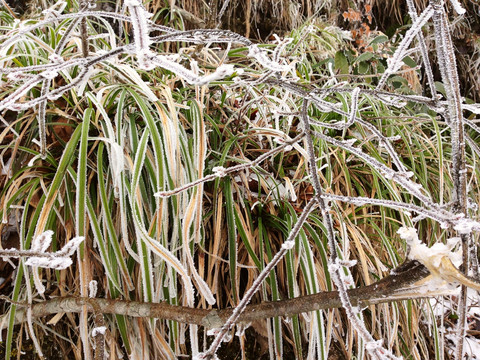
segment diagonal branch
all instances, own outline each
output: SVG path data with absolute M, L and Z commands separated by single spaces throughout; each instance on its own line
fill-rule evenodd
M 32 318 L 38 318 L 60 313 L 78 313 L 82 311 L 82 306 L 87 305 L 88 312 L 95 313 L 112 314 L 129 316 L 133 317 L 158 318 L 175 321 L 182 323 L 201 325 L 209 329 L 222 327 L 232 315 L 235 309 L 202 309 L 171 305 L 165 302 L 157 303 L 151 303 L 111 299 L 71 297 L 59 297 L 32 305 Z M 368 286 L 347 290 L 352 306 L 366 306 L 402 300 L 438 296 L 450 291 L 447 289 L 438 291 L 433 293 L 416 291 L 415 283 L 425 279 L 429 276 L 429 272 L 423 265 L 416 261 L 408 261 L 400 266 L 388 276 L 377 282 Z M 302 313 L 325 309 L 341 308 L 342 304 L 337 291 L 330 291 L 279 301 L 248 305 L 235 323 L 248 323 L 255 320 L 281 316 L 288 317 Z M 27 319 L 26 303 L 24 308 L 17 309 L 15 317 L 15 324 L 20 324 Z M 4 318 L 7 314 L 0 317 L 0 324 Z

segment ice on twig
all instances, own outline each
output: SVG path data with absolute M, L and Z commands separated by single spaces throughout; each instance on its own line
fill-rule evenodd
M 46 70 L 39 74 L 43 77 L 43 78 L 51 80 L 58 76 L 58 72 L 57 72 L 53 70 Z
M 45 253 L 46 248 L 50 245 L 52 233 L 54 232 L 48 231 L 36 238 L 34 242 L 33 247 L 26 255 L 30 257 L 25 262 L 25 264 L 34 267 L 50 268 L 60 270 L 69 267 L 72 263 L 71 256 L 85 238 L 83 237 L 77 237 L 72 239 L 59 251 L 52 253 Z
M 337 264 L 346 267 L 352 267 L 356 265 L 357 264 L 357 260 L 351 260 L 337 259 Z
M 226 170 L 225 168 L 221 166 L 217 166 L 217 167 L 212 168 L 212 171 L 214 175 L 221 178 L 221 177 L 225 177 L 227 175 Z
M 107 330 L 106 326 L 100 326 L 92 329 L 92 337 L 94 337 L 98 335 L 105 335 L 106 330 Z
M 212 328 L 214 329 L 209 329 L 207 332 L 207 336 L 216 336 L 221 332 L 221 328 Z M 223 337 L 222 342 L 230 342 L 232 338 L 231 334 L 227 334 Z
M 293 248 L 295 244 L 295 241 L 293 240 L 289 241 L 285 241 L 282 245 L 282 249 L 289 250 Z
M 471 219 L 466 218 L 462 218 L 462 219 L 457 220 L 456 224 L 453 228 L 460 234 L 468 234 L 472 232 L 474 230 L 479 230 L 480 228 L 480 223 Z
M 402 239 L 408 242 L 413 242 L 418 240 L 418 235 L 416 229 L 412 227 L 402 227 L 397 231 L 397 235 L 398 233 Z
M 399 70 L 402 65 L 402 60 L 406 55 L 406 51 L 408 47 L 411 43 L 415 37 L 421 30 L 426 23 L 433 15 L 434 11 L 432 6 L 428 5 L 422 13 L 414 22 L 411 27 L 406 33 L 400 45 L 395 52 L 392 58 L 387 60 L 388 67 L 381 78 L 377 87 L 377 90 L 381 89 L 385 84 L 388 77 L 392 74 Z
M 203 360 L 207 359 L 207 354 L 203 353 L 199 353 L 197 354 L 192 356 L 192 360 Z M 219 360 L 218 356 L 215 354 L 213 354 L 213 355 L 209 357 L 209 359 L 214 360 Z
M 455 11 L 458 15 L 463 15 L 466 11 L 462 6 L 458 0 L 450 0 L 450 2 Z
M 82 237 L 75 237 L 70 240 L 61 250 L 53 254 L 68 257 L 72 256 L 73 254 L 84 240 L 86 238 Z
M 277 137 L 273 140 L 277 143 L 281 145 L 286 144 L 285 139 L 278 137 Z M 292 150 L 293 149 L 292 145 L 287 145 L 284 147 L 284 151 L 288 151 L 287 152 Z
M 50 245 L 51 244 L 54 232 L 52 230 L 48 230 L 38 236 L 32 241 L 31 250 L 35 252 L 39 252 L 43 253 L 47 250 Z
M 223 79 L 233 74 L 235 70 L 233 65 L 227 64 L 221 64 L 216 70 L 216 71 L 208 75 L 202 77 L 197 81 L 193 83 L 196 85 L 205 85 L 210 83 L 211 82 Z
M 368 342 L 365 344 L 365 348 L 370 352 L 375 352 L 375 351 L 383 349 L 383 340 L 380 340 L 376 341 L 372 341 Z
M 50 54 L 48 58 L 49 58 L 50 62 L 57 63 L 63 63 L 64 61 L 64 59 L 59 55 L 55 53 L 51 53 L 53 54 Z
M 157 65 L 170 71 L 171 71 L 185 80 L 189 83 L 193 85 L 205 85 L 213 81 L 219 80 L 224 78 L 233 74 L 235 70 L 233 65 L 223 64 L 218 67 L 215 72 L 209 74 L 202 77 L 197 75 L 194 71 L 190 70 L 179 64 L 174 61 L 180 56 L 176 55 L 164 55 L 166 56 L 158 55 L 153 56 L 148 60 Z
M 91 298 L 95 298 L 96 294 L 97 294 L 98 284 L 96 280 L 91 280 L 89 283 L 89 297 Z
M 34 267 L 50 268 L 52 269 L 61 270 L 66 268 L 72 265 L 72 260 L 68 257 L 52 257 L 52 258 L 32 256 L 25 261 L 25 264 Z
M 270 70 L 277 72 L 281 72 L 288 71 L 291 69 L 291 65 L 283 65 L 269 59 L 267 55 L 266 56 L 266 52 L 261 50 L 258 45 L 252 45 L 249 47 L 249 51 L 248 56 L 251 57 L 255 58 L 261 65 Z
M 149 35 L 150 31 L 147 19 L 153 16 L 144 9 L 140 1 L 134 0 L 128 0 L 124 3 L 129 9 L 131 17 L 135 42 L 135 48 L 138 58 L 140 68 L 148 70 L 155 68 L 155 64 L 152 63 L 151 60 L 154 54 L 150 51 L 149 47 L 151 43 L 151 40 Z
M 480 114 L 480 104 L 462 104 L 462 109 L 465 110 L 466 110 L 478 115 Z

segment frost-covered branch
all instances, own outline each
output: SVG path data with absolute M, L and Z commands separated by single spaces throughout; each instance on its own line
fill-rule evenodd
M 3 259 L 14 258 L 26 258 L 25 264 L 34 267 L 49 268 L 59 270 L 69 267 L 72 263 L 71 257 L 78 247 L 84 240 L 84 237 L 76 237 L 70 240 L 62 249 L 55 252 L 45 252 L 52 242 L 53 232 L 54 231 L 48 230 L 34 239 L 30 250 L 6 249 L 0 250 L 0 255 Z
M 377 86 L 377 91 L 383 88 L 389 76 L 399 70 L 402 65 L 402 61 L 405 56 L 405 52 L 408 47 L 413 40 L 422 30 L 422 28 L 433 15 L 434 11 L 433 7 L 429 4 L 418 18 L 412 19 L 414 21 L 410 29 L 406 33 L 400 45 L 397 49 L 393 57 L 387 60 L 388 66 L 381 78 Z
M 454 188 L 452 195 L 455 211 L 468 217 L 467 180 L 465 154 L 465 141 L 462 102 L 453 43 L 446 13 L 444 7 L 443 0 L 432 0 L 434 12 L 433 18 L 435 41 L 439 66 L 447 98 L 447 111 L 444 115 L 446 120 L 450 127 L 451 133 L 452 159 L 452 175 Z M 459 318 L 456 336 L 458 340 L 455 352 L 455 359 L 462 360 L 464 349 L 463 345 L 466 329 L 467 297 L 467 287 L 463 284 L 461 294 L 458 304 L 459 308 Z M 469 250 L 472 242 L 470 232 L 459 233 L 462 240 L 463 258 L 462 268 L 466 275 L 469 269 Z M 452 4 L 458 13 L 464 12 L 458 2 L 454 0 Z
M 41 158 L 47 156 L 46 118 L 48 101 L 57 99 L 77 87 L 82 90 L 97 69 L 107 64 L 115 70 L 115 65 L 135 62 L 145 72 L 159 67 L 173 73 L 175 81 L 179 79 L 188 85 L 201 86 L 233 77 L 231 89 L 248 88 L 252 98 L 245 101 L 250 104 L 269 98 L 273 88 L 284 96 L 293 95 L 293 104 L 280 104 L 264 120 L 268 122 L 273 116 L 277 127 L 279 116 L 289 116 L 289 131 L 273 139 L 280 144 L 252 160 L 229 167 L 214 166 L 211 174 L 204 176 L 204 169 L 199 167 L 197 179 L 176 188 L 155 193 L 158 223 L 146 224 L 141 195 L 146 194 L 139 170 L 132 181 L 126 181 L 124 148 L 113 137 L 114 129 L 107 137 L 90 138 L 110 142 L 112 180 L 118 197 L 119 188 L 128 182 L 132 187 L 124 191 L 123 208 L 129 195 L 138 253 L 125 246 L 137 263 L 155 253 L 181 280 L 185 308 L 163 304 L 147 304 L 95 298 L 95 284 L 91 282 L 90 298 L 52 300 L 31 306 L 32 295 L 31 286 L 26 284 L 29 303 L 25 312 L 18 312 L 16 316 L 38 316 L 53 311 L 83 311 L 86 320 L 86 308 L 95 313 L 95 327 L 91 335 L 97 343 L 96 359 L 103 358 L 106 327 L 103 321 L 102 313 L 162 318 L 219 329 L 211 346 L 204 354 L 197 355 L 198 341 L 192 341 L 192 353 L 199 358 L 213 357 L 228 331 L 239 322 L 273 316 L 283 316 L 321 309 L 343 307 L 351 324 L 374 359 L 393 359 L 397 358 L 368 332 L 358 306 L 394 300 L 446 294 L 451 290 L 448 286 L 426 293 L 421 292 L 413 280 L 422 280 L 430 273 L 430 281 L 436 275 L 445 280 L 457 280 L 468 285 L 468 276 L 457 273 L 457 259 L 438 243 L 429 249 L 416 238 L 409 237 L 408 229 L 399 233 L 410 246 L 410 265 L 417 268 L 415 272 L 402 271 L 403 278 L 395 278 L 395 273 L 374 287 L 347 289 L 345 274 L 352 262 L 339 256 L 341 250 L 334 227 L 330 201 L 339 201 L 358 206 L 379 206 L 417 214 L 412 223 L 428 218 L 456 231 L 463 240 L 463 271 L 470 269 L 467 254 L 471 240 L 470 232 L 480 231 L 480 223 L 468 217 L 465 148 L 466 139 L 476 151 L 480 150 L 464 133 L 464 123 L 479 132 L 479 127 L 463 118 L 463 110 L 479 113 L 478 105 L 464 105 L 460 93 L 453 43 L 443 1 L 433 0 L 418 17 L 413 0 L 406 0 L 413 24 L 404 37 L 393 57 L 387 60 L 388 67 L 376 87 L 340 84 L 322 88 L 300 84 L 295 67 L 297 60 L 291 56 L 300 44 L 292 38 L 276 39 L 273 51 L 229 30 L 201 29 L 182 31 L 155 24 L 140 0 L 127 0 L 124 5 L 128 15 L 99 11 L 90 11 L 84 3 L 79 12 L 61 15 L 65 4 L 60 2 L 45 13 L 46 18 L 31 25 L 26 22 L 17 23 L 2 39 L 0 50 L 4 67 L 0 74 L 10 90 L 0 102 L 0 110 L 20 111 L 37 107 Z M 163 227 L 162 215 L 168 201 L 176 201 L 175 206 L 180 210 L 183 199 L 162 200 L 204 183 L 256 167 L 284 151 L 289 151 L 292 146 L 299 150 L 307 165 L 308 180 L 313 185 L 314 195 L 301 210 L 298 219 L 280 249 L 260 273 L 234 310 L 212 310 L 195 309 L 195 298 L 191 274 L 199 286 L 199 297 L 211 304 L 215 302 L 214 292 L 196 271 L 192 254 L 188 253 L 187 259 L 191 272 L 170 248 L 161 244 L 151 231 Z M 372 97 L 384 105 L 400 109 L 412 102 L 434 111 L 444 117 L 451 132 L 453 193 L 453 211 L 433 201 L 433 196 L 416 181 L 396 149 L 393 137 L 386 137 L 380 128 L 363 115 L 369 104 L 365 104 Z M 266 278 L 295 244 L 296 239 L 314 208 L 320 209 L 328 243 L 329 257 L 328 270 L 338 291 L 267 304 L 247 305 Z M 354 155 L 385 178 L 402 187 L 419 205 L 406 202 L 329 194 L 320 179 L 314 139 L 337 149 L 342 149 Z M 84 238 L 74 238 L 59 251 L 47 252 L 54 232 L 48 231 L 34 239 L 30 250 L 9 249 L 0 251 L 0 258 L 24 258 L 24 264 L 32 267 L 35 284 L 40 294 L 45 291 L 39 277 L 38 267 L 64 269 L 72 264 L 71 257 Z M 405 56 L 420 49 L 432 98 L 416 95 L 404 95 L 382 90 L 389 76 L 398 72 Z M 111 19 L 127 23 L 133 31 L 133 40 L 116 47 L 116 38 L 102 50 L 96 49 L 88 35 L 86 18 Z M 223 59 L 210 69 L 201 69 L 196 59 L 183 49 L 177 53 L 160 53 L 161 45 L 167 42 L 198 44 L 227 44 Z M 56 46 L 44 49 L 48 54 L 22 68 L 17 58 L 31 55 L 12 52 L 17 43 L 36 37 L 45 26 L 52 26 L 62 34 Z M 355 139 L 345 141 L 329 135 L 323 129 L 346 130 L 355 126 L 361 127 L 371 135 L 372 143 L 381 148 L 385 158 L 378 159 L 355 145 Z M 434 23 L 437 58 L 446 93 L 446 101 L 441 101 L 437 96 L 423 28 L 432 18 Z M 255 73 L 249 73 L 228 63 L 228 53 L 234 44 L 243 46 L 244 55 L 253 66 Z M 466 287 L 463 287 L 458 337 L 465 333 Z M 316 113 L 333 114 L 335 119 L 321 121 L 309 116 L 308 110 L 314 108 Z M 67 54 L 67 44 L 78 42 L 79 36 L 83 50 Z M 141 164 L 150 159 L 149 151 L 138 152 L 134 164 Z M 184 227 L 183 250 L 190 251 L 189 225 Z M 141 267 L 141 276 L 153 281 L 152 266 Z M 182 181 L 158 181 L 153 192 Z M 465 12 L 457 0 L 449 0 L 458 15 Z M 459 341 L 456 357 L 461 359 L 463 342 Z M 334 97 L 342 93 L 347 100 L 342 104 Z M 433 256 L 444 250 L 439 265 Z M 408 48 L 416 37 L 420 48 Z M 146 301 L 149 289 L 144 281 L 143 294 Z M 191 215 L 200 208 L 192 206 L 186 209 Z M 294 115 L 301 125 L 290 126 Z M 146 148 L 150 134 L 145 135 L 143 144 Z M 127 242 L 127 223 L 122 231 Z M 229 4 L 225 1 L 219 16 Z M 60 77 L 69 81 L 54 81 Z M 82 341 L 88 342 L 87 336 L 82 336 Z M 238 115 L 240 123 L 246 118 Z M 381 288 L 386 283 L 390 288 Z
M 391 352 L 383 347 L 382 340 L 376 341 L 366 328 L 364 323 L 358 310 L 354 308 L 348 295 L 347 288 L 343 278 L 343 266 L 338 256 L 332 217 L 330 212 L 330 208 L 327 202 L 325 202 L 322 196 L 324 192 L 321 185 L 317 170 L 315 149 L 313 145 L 312 134 L 308 113 L 308 101 L 304 99 L 301 115 L 300 117 L 304 128 L 306 132 L 306 148 L 308 155 L 309 172 L 322 215 L 324 225 L 326 229 L 328 245 L 330 253 L 330 256 L 328 268 L 334 282 L 338 290 L 340 299 L 349 321 L 357 333 L 366 344 L 367 351 L 376 359 L 398 359 Z
M 275 255 L 272 259 L 259 274 L 249 289 L 247 290 L 242 299 L 233 311 L 231 316 L 230 316 L 217 334 L 210 347 L 205 353 L 199 355 L 199 359 L 213 359 L 217 350 L 226 334 L 231 328 L 236 323 L 255 293 L 257 292 L 265 279 L 290 249 L 293 248 L 296 239 L 304 224 L 307 220 L 308 216 L 313 210 L 317 202 L 316 199 L 312 199 L 304 208 L 295 225 L 279 251 Z
M 187 190 L 199 184 L 214 180 L 217 178 L 221 178 L 233 173 L 254 167 L 260 164 L 267 159 L 284 150 L 301 140 L 305 136 L 303 132 L 292 139 L 283 140 L 282 144 L 256 158 L 256 159 L 245 163 L 226 168 L 220 166 L 213 168 L 213 174 L 204 177 L 174 189 L 167 191 L 161 191 L 155 194 L 155 196 L 163 198 L 171 196 Z

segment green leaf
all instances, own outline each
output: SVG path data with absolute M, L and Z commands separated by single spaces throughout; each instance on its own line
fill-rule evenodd
M 349 72 L 349 66 L 348 61 L 345 55 L 342 51 L 338 51 L 335 55 L 334 61 L 335 67 L 336 72 L 340 74 L 348 74 Z
M 354 63 L 359 63 L 370 60 L 372 58 L 376 55 L 370 52 L 366 52 L 364 53 L 363 53 L 355 59 Z
M 403 57 L 403 62 L 408 66 L 412 68 L 413 68 L 417 66 L 417 64 L 415 60 L 408 56 L 407 55 L 404 59 Z
M 374 38 L 369 44 L 370 46 L 376 44 L 380 44 L 385 42 L 389 40 L 388 36 L 382 34 Z

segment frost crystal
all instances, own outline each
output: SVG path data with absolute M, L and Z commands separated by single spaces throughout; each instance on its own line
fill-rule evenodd
M 212 170 L 213 174 L 218 177 L 225 177 L 227 175 L 226 170 L 224 167 L 220 166 L 216 167 L 215 166 Z
M 412 227 L 401 227 L 397 232 L 404 241 L 411 242 L 418 241 L 418 235 L 416 229 Z
M 51 80 L 58 76 L 58 72 L 51 70 L 45 70 L 47 71 L 43 71 L 40 75 L 44 78 L 50 80 Z
M 375 341 L 367 342 L 365 345 L 366 349 L 370 352 L 372 352 L 376 350 L 381 350 L 383 346 L 383 340 L 377 340 L 379 341 Z
M 337 264 L 341 266 L 348 267 L 352 267 L 356 265 L 357 264 L 357 260 L 345 260 L 337 259 Z
M 453 8 L 454 8 L 456 13 L 460 15 L 463 15 L 466 11 L 461 5 L 458 0 L 450 0 L 451 3 Z
M 91 280 L 89 283 L 89 297 L 91 298 L 95 298 L 96 294 L 97 294 L 98 284 L 96 280 Z
M 274 61 L 270 60 L 266 54 L 266 52 L 259 49 L 258 45 L 252 45 L 251 47 L 250 45 L 248 56 L 250 57 L 254 57 L 261 65 L 270 70 L 277 72 L 289 71 L 292 67 L 289 65 L 282 65 Z
M 64 269 L 72 265 L 72 260 L 68 257 L 51 257 L 53 258 L 45 257 L 38 257 L 32 256 L 25 261 L 25 264 L 31 266 L 36 267 L 49 268 L 53 269 L 60 270 Z
M 406 33 L 400 45 L 397 49 L 392 58 L 387 60 L 388 67 L 378 84 L 377 89 L 381 89 L 385 84 L 388 77 L 389 76 L 399 70 L 402 65 L 402 60 L 406 55 L 406 50 L 415 37 L 421 30 L 428 20 L 432 17 L 434 12 L 433 7 L 430 5 L 426 7 L 426 8 L 418 18 L 414 20 L 414 22 L 411 27 Z
M 52 241 L 52 238 L 54 233 L 52 230 L 48 230 L 46 231 L 35 238 L 32 243 L 31 250 L 35 252 L 39 252 L 44 253 L 50 245 Z
M 282 249 L 289 250 L 293 248 L 295 244 L 295 241 L 291 240 L 292 241 L 285 241 L 282 245 Z
M 216 336 L 221 332 L 221 328 L 215 328 L 207 330 L 207 336 Z M 230 342 L 232 338 L 231 334 L 226 334 L 222 340 L 222 342 Z
M 92 333 L 92 337 L 94 337 L 98 335 L 104 335 L 107 329 L 106 326 L 99 326 L 101 327 L 97 327 L 93 328 Z
M 463 234 L 468 234 L 470 233 L 474 230 L 476 230 L 480 229 L 480 224 L 477 222 L 473 220 L 466 218 L 462 218 L 457 221 L 455 226 L 454 227 L 454 228 L 458 233 Z
M 206 358 L 206 354 L 204 353 L 199 353 L 197 354 L 192 356 L 192 360 L 205 360 Z M 219 360 L 218 356 L 215 353 L 211 359 L 213 360 Z
M 62 57 L 55 53 L 53 53 L 49 55 L 49 59 L 51 62 L 58 63 L 63 63 L 64 61 L 64 59 Z
M 85 237 L 75 237 L 70 240 L 61 250 L 56 252 L 55 255 L 66 256 L 70 256 L 76 251 L 80 244 L 84 241 Z

